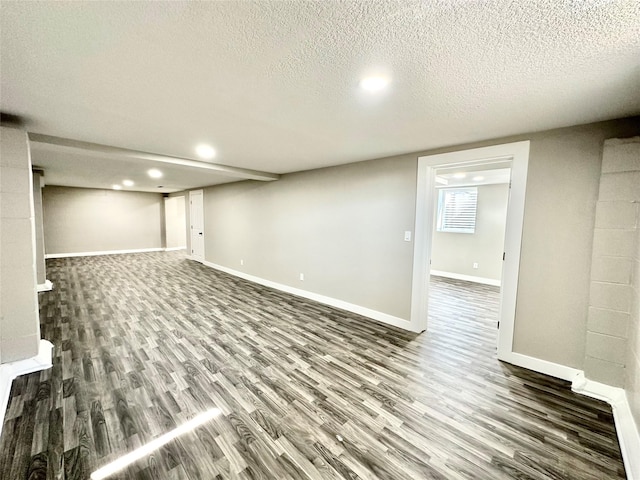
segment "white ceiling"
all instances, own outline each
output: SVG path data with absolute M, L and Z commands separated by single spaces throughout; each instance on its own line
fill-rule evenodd
M 504 184 L 510 182 L 511 174 L 510 165 L 506 168 L 474 169 L 464 169 L 441 171 L 436 172 L 436 188 L 446 188 L 466 186 L 476 186 L 485 185 Z
M 0 43 L 2 112 L 23 117 L 30 132 L 195 160 L 194 145 L 205 141 L 218 150 L 217 163 L 276 173 L 292 172 L 497 137 L 632 115 L 640 112 L 640 4 L 637 0 L 417 1 L 330 1 L 304 2 L 267 1 L 239 2 L 2 2 Z M 385 74 L 392 80 L 388 89 L 377 96 L 358 89 L 359 79 L 369 74 Z M 34 163 L 58 165 L 61 174 L 77 172 L 77 159 L 34 152 Z M 97 179 L 102 169 L 92 172 Z

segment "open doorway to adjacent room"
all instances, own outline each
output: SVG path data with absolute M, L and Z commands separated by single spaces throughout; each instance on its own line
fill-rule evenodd
M 529 141 L 511 143 L 419 157 L 416 208 L 411 327 L 415 331 L 427 330 L 437 335 L 439 309 L 460 309 L 453 314 L 463 321 L 476 315 L 474 305 L 484 300 L 487 310 L 482 315 L 493 319 L 487 323 L 492 330 L 490 348 L 493 353 L 497 345 L 497 358 L 513 362 L 513 335 L 514 329 L 529 152 Z M 504 217 L 504 228 L 488 236 L 494 238 L 494 243 L 484 256 L 467 250 L 465 235 L 475 235 L 478 218 L 479 199 L 490 200 L 494 203 L 503 205 L 494 214 Z M 465 302 L 459 301 L 463 294 L 456 282 L 475 285 L 478 291 Z M 460 216 L 448 215 L 445 208 L 459 209 Z M 445 247 L 455 247 L 449 252 L 443 252 Z M 481 335 L 472 341 L 481 342 Z M 502 252 L 499 240 L 503 239 Z
M 443 166 L 435 169 L 434 222 L 433 228 L 429 285 L 429 318 L 431 331 L 448 332 L 456 339 L 466 337 L 467 344 L 472 344 L 487 356 L 496 352 L 505 236 L 511 174 L 511 160 L 499 161 L 469 166 Z
M 180 196 L 164 197 L 165 226 L 166 244 L 166 250 L 186 250 L 187 246 L 185 196 Z

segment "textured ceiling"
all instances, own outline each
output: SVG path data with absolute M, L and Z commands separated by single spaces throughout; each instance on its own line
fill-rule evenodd
M 1 109 L 25 118 L 28 131 L 102 144 L 193 159 L 196 143 L 210 143 L 218 150 L 217 163 L 278 173 L 297 171 L 484 139 L 626 116 L 640 113 L 640 2 L 636 0 L 404 1 L 315 2 L 1 2 Z M 392 79 L 389 89 L 378 95 L 366 94 L 357 87 L 363 75 L 386 74 Z

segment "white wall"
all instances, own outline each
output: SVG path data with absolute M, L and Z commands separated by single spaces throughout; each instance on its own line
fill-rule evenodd
M 174 248 L 186 248 L 186 228 L 185 199 L 184 195 L 183 196 L 169 197 L 164 199 L 166 247 L 170 249 Z
M 46 186 L 43 191 L 44 232 L 46 254 L 56 254 L 162 248 L 162 226 L 165 220 L 162 213 L 163 199 L 162 194 L 137 192 Z
M 0 363 L 7 363 L 32 357 L 37 354 L 40 338 L 38 307 L 36 287 L 34 216 L 29 146 L 26 132 L 8 127 L 0 127 L 0 313 Z
M 486 279 L 500 281 L 502 272 L 502 260 L 509 190 L 508 184 L 478 185 L 476 224 L 475 233 L 458 233 L 434 231 L 431 258 L 431 270 Z M 478 263 L 478 269 L 473 268 L 473 263 Z

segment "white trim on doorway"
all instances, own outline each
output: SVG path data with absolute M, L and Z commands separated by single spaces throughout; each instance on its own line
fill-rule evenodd
M 504 250 L 505 254 L 502 277 L 500 321 L 500 329 L 498 339 L 498 359 L 505 359 L 512 354 L 516 301 L 520 256 L 530 141 L 521 141 L 512 143 L 419 157 L 417 186 L 413 275 L 411 319 L 411 330 L 427 330 L 428 308 L 428 296 L 431 248 L 434 224 L 435 188 L 435 173 L 437 168 L 442 167 L 483 165 L 493 163 L 511 162 L 511 185 L 507 215 Z

